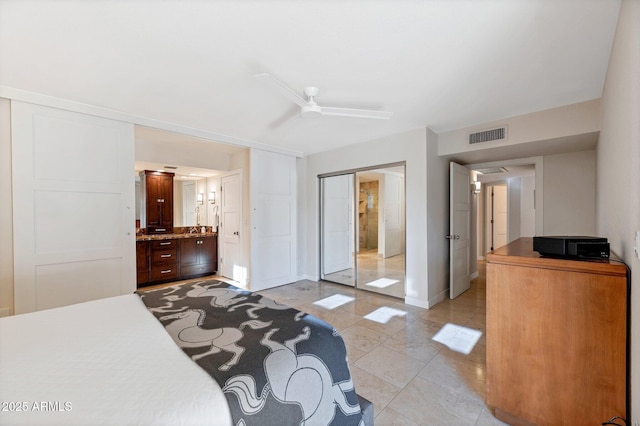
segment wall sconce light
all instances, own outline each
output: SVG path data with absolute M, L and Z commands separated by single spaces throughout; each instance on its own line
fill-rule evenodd
M 472 183 L 472 187 L 474 194 L 479 194 L 481 191 L 481 182 L 479 181 L 475 181 Z
M 209 194 L 208 200 L 210 204 L 215 204 L 215 192 L 211 191 Z
M 197 196 L 197 203 L 200 205 L 202 205 L 204 201 L 204 194 L 202 193 L 198 193 Z

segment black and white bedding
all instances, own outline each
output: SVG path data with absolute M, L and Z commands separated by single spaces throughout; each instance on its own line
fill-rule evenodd
M 342 340 L 332 327 L 320 320 L 260 296 L 214 281 L 202 281 L 197 283 L 164 288 L 139 295 L 130 294 L 0 319 L 0 425 L 215 425 L 339 425 L 362 424 L 373 425 L 373 410 L 369 402 L 354 393 Z
M 219 384 L 226 398 L 234 425 L 355 425 L 364 424 L 363 416 L 350 374 L 343 340 L 334 328 L 319 319 L 261 296 L 216 280 L 210 280 L 167 287 L 139 293 L 144 304 L 163 325 L 178 346 Z

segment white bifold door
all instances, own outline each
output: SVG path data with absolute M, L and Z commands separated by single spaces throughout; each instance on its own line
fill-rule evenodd
M 19 314 L 133 292 L 136 288 L 135 251 L 135 187 L 134 164 L 134 130 L 132 124 L 12 100 L 12 150 L 15 312 Z

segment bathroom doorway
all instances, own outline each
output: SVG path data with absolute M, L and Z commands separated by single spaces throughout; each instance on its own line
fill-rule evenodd
M 405 167 L 402 163 L 348 171 L 340 173 L 320 176 L 320 277 L 324 280 L 401 298 L 405 297 Z

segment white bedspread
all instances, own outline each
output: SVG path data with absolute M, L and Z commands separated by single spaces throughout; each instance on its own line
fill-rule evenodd
M 186 355 L 173 341 L 161 325 L 148 311 L 137 295 L 132 294 L 0 319 L 0 425 L 19 425 L 226 425 L 231 423 L 227 402 L 218 384 Z M 25 411 L 16 411 L 18 403 Z

